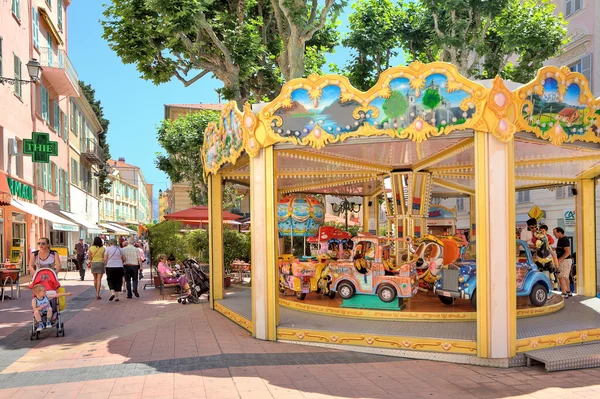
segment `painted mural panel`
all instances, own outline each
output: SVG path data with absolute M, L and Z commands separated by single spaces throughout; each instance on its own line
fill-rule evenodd
M 277 217 L 279 236 L 285 236 L 308 237 L 318 234 L 319 228 L 323 222 L 325 210 L 323 204 L 314 197 L 306 195 L 298 194 L 285 197 L 278 202 L 277 211 Z
M 235 103 L 231 103 L 221 112 L 220 126 L 218 127 L 214 124 L 210 124 L 205 131 L 204 146 L 203 152 L 205 169 L 205 174 L 218 170 L 220 166 L 228 162 L 234 163 L 244 150 L 244 133 L 241 126 L 241 118 L 238 111 L 235 108 Z

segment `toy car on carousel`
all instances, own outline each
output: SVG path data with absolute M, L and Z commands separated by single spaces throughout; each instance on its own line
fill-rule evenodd
M 415 264 L 406 263 L 397 268 L 393 267 L 393 262 L 390 256 L 390 246 L 386 238 L 382 238 L 366 233 L 360 233 L 359 236 L 353 238 L 354 245 L 351 258 L 346 260 L 330 261 L 328 271 L 331 277 L 331 290 L 335 291 L 344 299 L 350 299 L 356 294 L 378 295 L 382 302 L 391 302 L 397 298 L 405 298 L 414 296 L 418 288 L 418 278 Z
M 458 298 L 470 300 L 473 307 L 477 308 L 476 297 L 476 269 L 475 242 L 471 242 L 464 250 L 461 258 L 455 263 L 442 268 L 440 276 L 434 286 L 434 292 L 444 304 L 451 305 Z M 540 307 L 546 303 L 552 286 L 549 277 L 539 271 L 533 259 L 530 249 L 524 241 L 517 240 L 517 259 L 516 263 L 517 289 L 516 296 L 521 297 L 528 296 L 532 305 Z
M 444 265 L 448 265 L 456 261 L 460 254 L 459 249 L 459 242 L 451 238 L 446 238 L 440 239 L 432 235 L 426 234 L 418 242 L 418 246 L 414 252 L 413 258 L 419 278 L 419 289 L 426 292 L 432 290 L 441 270 Z M 407 239 L 410 245 L 412 241 Z

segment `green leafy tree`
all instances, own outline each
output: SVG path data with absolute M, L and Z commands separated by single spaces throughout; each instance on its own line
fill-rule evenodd
M 164 254 L 168 256 L 172 254 L 179 260 L 186 259 L 189 255 L 189 247 L 181 231 L 183 228 L 183 223 L 176 221 L 164 221 L 164 222 L 148 227 L 150 245 L 152 260 L 156 266 L 158 263 L 158 257 L 160 254 Z
M 390 67 L 391 58 L 397 55 L 401 44 L 400 37 L 400 31 L 402 27 L 402 15 L 403 9 L 389 0 L 360 0 L 352 5 L 353 12 L 349 16 L 349 32 L 342 42 L 344 46 L 351 49 L 352 57 L 343 72 L 355 87 L 365 91 L 375 84 L 381 72 Z
M 107 135 L 110 122 L 109 120 L 105 118 L 101 101 L 96 99 L 95 94 L 95 90 L 92 86 L 87 84 L 83 81 L 79 81 L 79 85 L 82 93 L 90 105 L 99 121 L 102 128 L 102 131 L 98 133 L 98 143 L 103 152 L 104 158 L 104 163 L 110 159 L 110 148 L 107 142 Z M 99 186 L 99 195 L 108 194 L 110 191 L 112 183 L 108 177 L 108 172 L 102 167 L 98 170 Z
M 382 107 L 389 121 L 393 120 L 394 123 L 398 124 L 398 118 L 406 113 L 408 107 L 408 103 L 405 97 L 401 92 L 397 91 L 393 91 L 390 97 L 384 102 Z
M 199 158 L 203 144 L 205 130 L 210 122 L 217 122 L 219 118 L 219 113 L 214 111 L 202 111 L 200 112 L 192 113 L 174 120 L 163 120 L 157 131 L 158 141 L 167 154 L 157 153 L 155 162 L 158 169 L 166 173 L 173 183 L 186 182 L 190 187 L 190 198 L 193 204 L 207 204 L 207 187 L 203 179 L 204 174 L 202 163 Z
M 403 6 L 401 40 L 411 60 L 417 59 L 428 62 L 439 60 L 453 63 L 462 74 L 468 77 L 483 78 L 499 75 L 506 78 L 524 82 L 532 78 L 535 72 L 545 60 L 553 57 L 559 52 L 566 39 L 566 23 L 561 15 L 555 15 L 555 5 L 546 0 L 495 0 L 491 1 L 467 0 L 421 0 L 414 4 L 408 3 Z M 513 64 L 509 61 L 513 58 L 518 60 Z
M 174 77 L 188 86 L 211 74 L 224 83 L 219 92 L 226 100 L 233 99 L 240 105 L 246 100 L 260 100 L 272 98 L 280 86 L 282 74 L 286 80 L 303 76 L 306 46 L 327 23 L 327 18 L 333 19 L 343 3 L 339 0 L 327 0 L 321 9 L 317 1 L 267 0 L 242 1 L 216 0 L 114 0 L 104 9 L 103 36 L 125 64 L 135 64 L 142 77 L 157 84 L 168 82 Z M 316 53 L 324 48 L 312 42 L 310 61 L 320 63 Z M 324 46 L 330 51 L 334 46 Z
M 423 105 L 431 110 L 431 119 L 434 120 L 434 111 L 436 107 L 440 104 L 441 98 L 440 94 L 438 90 L 432 88 L 428 88 L 423 94 L 422 103 Z

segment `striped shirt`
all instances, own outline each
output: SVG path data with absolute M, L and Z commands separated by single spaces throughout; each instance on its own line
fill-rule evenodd
M 126 258 L 124 264 L 127 265 L 139 265 L 140 255 L 138 248 L 137 248 L 132 245 L 127 245 L 126 247 L 122 249 L 123 254 Z

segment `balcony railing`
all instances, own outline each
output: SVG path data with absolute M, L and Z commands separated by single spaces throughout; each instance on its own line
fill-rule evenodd
M 42 67 L 42 74 L 50 83 L 59 95 L 63 95 L 77 97 L 79 96 L 78 85 L 78 76 L 66 52 L 61 49 L 56 49 L 45 47 L 40 49 L 40 63 Z
M 91 138 L 83 141 L 83 148 L 81 148 L 81 157 L 93 164 L 103 167 L 105 163 L 104 152 L 98 141 L 95 139 Z

